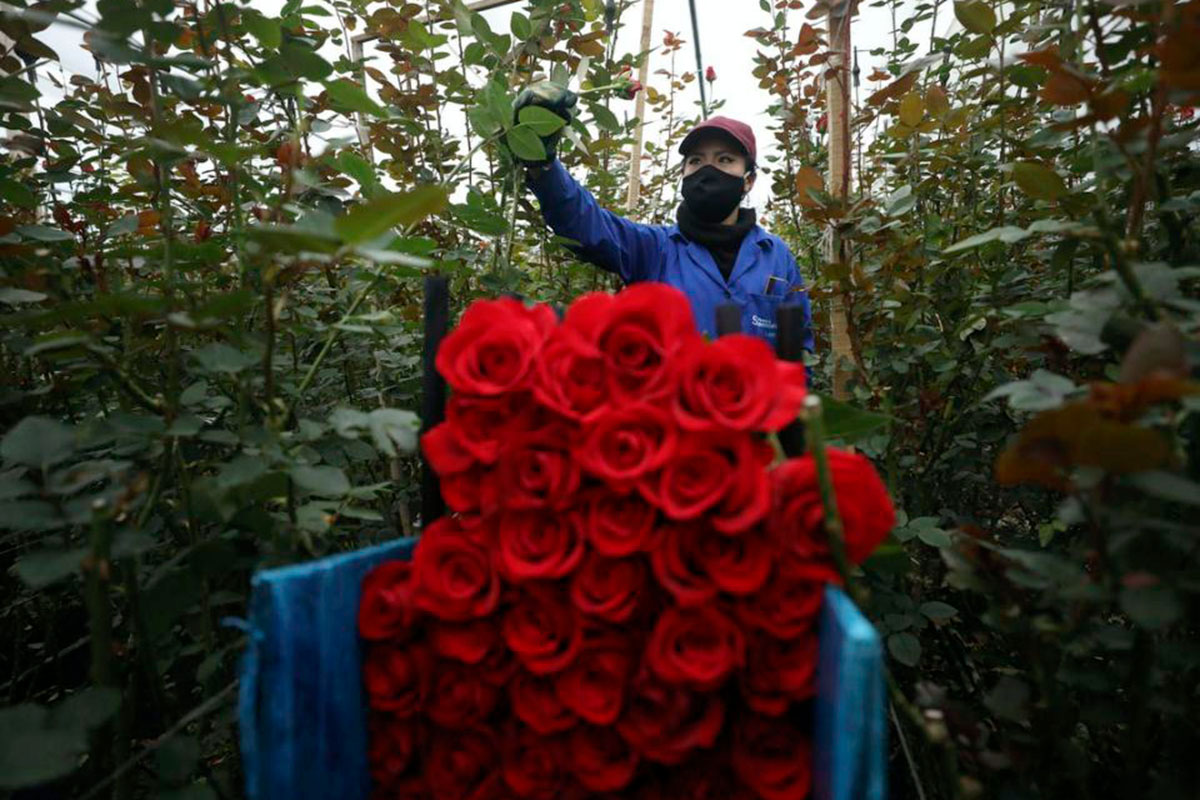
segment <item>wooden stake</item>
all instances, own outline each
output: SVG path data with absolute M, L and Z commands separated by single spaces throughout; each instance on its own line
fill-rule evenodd
M 640 185 L 641 165 L 644 137 L 646 98 L 646 89 L 644 87 L 636 97 L 636 115 L 639 120 L 635 136 L 634 146 L 631 156 L 626 210 L 632 215 L 636 211 L 640 196 Z M 640 48 L 643 58 L 639 71 L 639 81 L 643 87 L 647 85 L 649 70 L 651 33 L 654 8 L 654 0 L 644 0 Z
M 851 175 L 849 117 L 850 103 L 849 99 L 851 54 L 851 16 L 853 12 L 853 0 L 834 0 L 829 9 L 828 22 L 830 55 L 826 83 L 828 130 L 829 134 L 827 183 L 830 195 L 843 202 L 848 196 Z M 848 381 L 853 372 L 847 365 L 853 358 L 844 291 L 833 298 L 830 310 L 830 327 L 831 345 L 834 361 L 834 397 L 842 401 L 848 397 Z M 827 260 L 831 263 L 847 263 L 849 251 L 836 225 L 829 230 Z

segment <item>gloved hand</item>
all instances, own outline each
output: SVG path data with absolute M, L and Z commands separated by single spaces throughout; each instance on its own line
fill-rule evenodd
M 562 85 L 546 81 L 534 84 L 522 90 L 514 101 L 514 121 L 519 123 L 519 113 L 522 108 L 533 105 L 545 108 L 570 123 L 573 115 L 573 110 L 578 100 L 577 95 Z M 541 138 L 548 159 L 541 161 L 524 163 L 535 165 L 545 165 L 555 158 L 557 145 L 561 137 L 560 131 Z

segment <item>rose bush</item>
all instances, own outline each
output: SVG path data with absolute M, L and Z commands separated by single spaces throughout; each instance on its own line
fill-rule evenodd
M 379 797 L 415 792 L 438 800 L 612 796 L 797 800 L 808 794 L 810 769 L 804 705 L 814 694 L 817 647 L 815 624 L 825 582 L 838 580 L 824 532 L 822 507 L 811 458 L 776 464 L 767 437 L 796 418 L 805 395 L 804 370 L 776 359 L 762 341 L 742 336 L 707 342 L 698 335 L 685 297 L 668 287 L 646 283 L 615 296 L 596 294 L 577 300 L 559 325 L 549 310 L 508 300 L 476 302 L 442 346 L 436 363 L 454 391 L 445 422 L 424 435 L 423 444 L 453 515 L 428 525 L 411 564 L 384 563 L 364 581 L 359 626 L 369 649 L 364 676 L 372 711 L 370 760 Z M 866 458 L 829 451 L 849 558 L 861 562 L 886 534 L 894 521 L 890 500 Z

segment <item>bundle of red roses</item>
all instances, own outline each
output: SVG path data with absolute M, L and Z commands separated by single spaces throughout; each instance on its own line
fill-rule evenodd
M 422 440 L 453 514 L 426 527 L 412 560 L 377 567 L 365 581 L 358 626 L 369 645 L 364 673 L 371 714 L 370 764 L 378 798 L 488 800 L 492 798 L 804 798 L 811 782 L 805 703 L 813 694 L 817 643 L 814 625 L 824 582 L 837 580 L 827 548 L 814 465 L 808 456 L 772 466 L 773 451 L 763 436 L 795 420 L 805 393 L 802 367 L 777 360 L 763 340 L 738 334 L 707 342 L 697 333 L 686 297 L 665 285 L 640 284 L 614 296 L 593 293 L 574 302 L 560 324 L 552 309 L 507 299 L 475 302 L 438 352 L 437 366 L 453 391 L 445 421 Z M 862 561 L 893 526 L 893 510 L 878 476 L 864 458 L 832 449 L 829 454 L 850 559 Z

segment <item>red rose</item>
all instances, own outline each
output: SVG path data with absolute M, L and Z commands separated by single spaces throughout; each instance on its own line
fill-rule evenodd
M 724 720 L 724 705 L 716 693 L 696 693 L 679 686 L 668 686 L 643 677 L 636 683 L 627 710 L 617 724 L 617 730 L 636 752 L 648 760 L 670 765 L 680 764 L 694 749 L 713 747 Z
M 580 529 L 581 521 L 577 513 L 556 513 L 536 511 L 511 511 L 501 514 L 497 527 L 496 560 L 500 573 L 511 581 L 560 578 L 572 572 L 580 564 L 585 552 L 584 540 Z
M 766 519 L 772 509 L 771 482 L 768 467 L 774 458 L 774 454 L 767 442 L 754 438 L 743 438 L 736 449 L 732 451 L 734 479 L 726 495 L 710 514 L 710 520 L 713 528 L 727 534 L 739 534 Z
M 886 489 L 869 460 L 863 456 L 829 447 L 827 453 L 848 560 L 854 563 L 862 563 L 895 526 L 895 513 Z M 824 528 L 824 516 L 813 457 L 807 455 L 787 462 L 773 469 L 772 476 L 775 500 L 771 518 L 771 530 L 802 559 L 828 558 L 828 544 Z
M 577 610 L 557 591 L 546 586 L 530 585 L 505 614 L 503 621 L 503 635 L 510 648 L 527 669 L 539 675 L 558 672 L 567 667 L 577 655 L 582 645 L 582 627 Z
M 601 490 L 592 493 L 587 502 L 586 533 L 593 548 L 600 554 L 613 557 L 623 557 L 647 549 L 653 538 L 658 511 L 638 494 L 622 494 Z
M 444 728 L 457 730 L 476 727 L 483 722 L 495 707 L 499 696 L 498 689 L 483 681 L 479 669 L 449 660 L 436 664 L 426 707 L 427 716 L 436 724 Z
M 418 613 L 415 604 L 415 593 L 411 562 L 396 560 L 383 563 L 371 571 L 363 581 L 358 617 L 359 633 L 365 640 L 397 640 L 405 637 L 412 628 Z
M 753 528 L 740 535 L 728 536 L 707 528 L 702 531 L 696 544 L 696 562 L 719 590 L 737 595 L 747 595 L 757 591 L 764 585 L 772 567 L 777 552 L 773 544 L 761 529 Z
M 547 735 L 569 730 L 577 724 L 579 718 L 559 700 L 553 679 L 537 676 L 523 670 L 519 670 L 508 685 L 510 705 L 515 716 L 538 733 Z
M 706 69 L 705 76 L 706 80 L 711 83 L 716 80 L 717 76 L 714 66 L 708 66 Z
M 476 461 L 485 464 L 495 463 L 508 438 L 515 433 L 533 430 L 537 424 L 528 395 L 514 393 L 495 397 L 475 397 L 464 395 L 455 395 L 448 401 L 446 411 L 446 423 L 455 435 L 457 448 Z
M 374 646 L 368 651 L 363 668 L 363 679 L 370 708 L 389 712 L 397 717 L 411 717 L 423 709 L 428 692 L 432 675 L 432 659 L 427 649 L 420 645 L 404 645 L 379 644 Z
M 785 717 L 775 718 L 750 715 L 744 715 L 735 727 L 732 759 L 734 769 L 744 782 L 756 791 L 763 800 L 805 800 L 810 789 L 812 756 L 810 743 L 806 736 Z
M 500 638 L 495 621 L 488 619 L 480 619 L 461 624 L 441 623 L 431 624 L 428 629 L 429 640 L 434 652 L 441 657 L 468 664 L 478 664 L 488 658 L 500 644 Z
M 729 764 L 729 754 L 723 750 L 718 753 L 699 753 L 668 777 L 665 795 L 673 800 L 759 800 L 758 796 L 737 777 Z
M 442 422 L 423 435 L 421 441 L 423 451 L 434 471 L 441 475 L 449 475 L 465 471 L 476 465 L 477 458 L 463 446 L 461 429 L 449 422 Z
M 674 366 L 676 351 L 699 336 L 688 298 L 680 291 L 664 284 L 645 282 L 633 285 L 607 301 L 588 298 L 586 302 L 577 301 L 568 312 L 567 322 L 571 327 L 584 333 L 599 349 L 604 359 L 610 389 L 616 400 L 635 400 L 646 402 L 671 392 L 675 382 Z
M 547 408 L 576 422 L 588 422 L 606 408 L 609 398 L 603 357 L 597 347 L 577 331 L 564 325 L 556 329 L 546 344 L 538 364 L 537 379 L 534 390 L 536 398 Z
M 633 780 L 640 758 L 613 728 L 584 725 L 574 730 L 568 740 L 569 764 L 575 776 L 584 787 L 593 792 L 615 792 L 625 788 Z
M 643 84 L 638 80 L 634 79 L 629 81 L 626 85 L 622 93 L 624 98 L 630 100 L 634 99 L 644 88 Z
M 484 396 L 492 396 L 524 388 L 530 383 L 533 368 L 543 343 L 557 322 L 553 309 L 543 305 L 529 307 L 511 298 L 475 301 L 464 313 L 456 329 L 443 340 L 436 357 L 436 367 L 455 392 Z
M 674 414 L 684 428 L 697 431 L 712 430 L 725 431 L 778 430 L 796 419 L 805 395 L 805 373 L 803 368 L 777 360 L 769 345 L 762 338 L 743 334 L 731 334 L 706 343 L 701 341 L 690 344 L 681 359 L 678 391 L 674 399 Z
M 776 716 L 784 714 L 792 702 L 808 699 L 816 693 L 815 678 L 818 655 L 818 638 L 815 629 L 787 641 L 761 634 L 752 638 L 748 650 L 746 667 L 741 674 L 742 691 L 750 707 L 761 714 Z
M 580 568 L 572 577 L 570 588 L 570 596 L 575 607 L 587 615 L 616 623 L 625 622 L 630 618 L 647 591 L 645 562 L 633 559 L 610 559 L 593 553 L 589 555 Z
M 693 609 L 668 608 L 659 618 L 647 644 L 645 654 L 646 664 L 661 680 L 671 684 L 681 684 L 705 691 L 711 691 L 720 687 L 736 669 L 745 663 L 745 641 L 741 628 L 715 605 L 705 605 Z
M 400 779 L 412 764 L 418 732 L 417 721 L 397 718 L 389 714 L 373 713 L 369 719 L 369 740 L 368 759 L 371 776 L 376 785 L 390 786 Z
M 630 487 L 636 480 L 661 467 L 673 454 L 676 447 L 677 434 L 670 416 L 666 412 L 655 406 L 635 404 L 609 410 L 597 419 L 584 439 L 576 448 L 576 457 L 585 470 L 619 490 Z
M 494 743 L 498 738 L 496 732 L 486 729 L 438 732 L 432 739 L 425 762 L 426 782 L 432 795 L 438 800 L 491 800 L 500 793 L 500 780 L 498 776 L 498 754 Z
M 771 576 L 761 590 L 737 601 L 734 612 L 743 623 L 782 639 L 793 638 L 809 631 L 822 605 L 824 582 L 836 577 L 831 568 L 822 563 L 801 561 L 790 553 L 778 558 Z
M 585 721 L 598 725 L 612 725 L 621 714 L 632 661 L 627 644 L 620 636 L 605 636 L 586 644 L 575 662 L 557 677 L 556 691 L 562 703 Z
M 503 749 L 503 780 L 517 796 L 539 800 L 558 800 L 570 786 L 570 775 L 566 769 L 562 741 L 557 738 L 543 737 L 527 729 L 521 729 L 514 735 L 505 735 Z
M 650 554 L 651 563 L 655 577 L 681 606 L 696 606 L 705 604 L 716 596 L 717 588 L 700 559 L 699 543 L 704 533 L 703 523 L 696 522 L 667 525 L 662 529 L 660 543 Z
M 499 479 L 497 483 L 500 504 L 510 509 L 562 508 L 573 500 L 580 481 L 579 467 L 569 452 L 569 434 L 566 428 L 556 426 L 514 437 L 501 457 L 496 470 Z
M 444 517 L 432 523 L 417 543 L 413 561 L 418 588 L 417 601 L 421 608 L 441 619 L 452 621 L 464 621 L 485 616 L 495 610 L 499 600 L 500 584 L 486 546 L 475 536 L 460 529 L 452 518 Z
M 448 475 L 444 474 L 440 475 L 440 488 L 447 505 L 451 510 L 464 514 L 472 514 L 494 509 L 497 505 L 497 489 L 494 471 L 477 464 L 469 470 Z
M 452 510 L 462 513 L 470 513 L 495 506 L 495 475 L 481 463 L 462 443 L 463 433 L 457 426 L 444 421 L 422 436 L 421 445 L 431 467 L 440 477 L 442 494 L 447 504 Z

